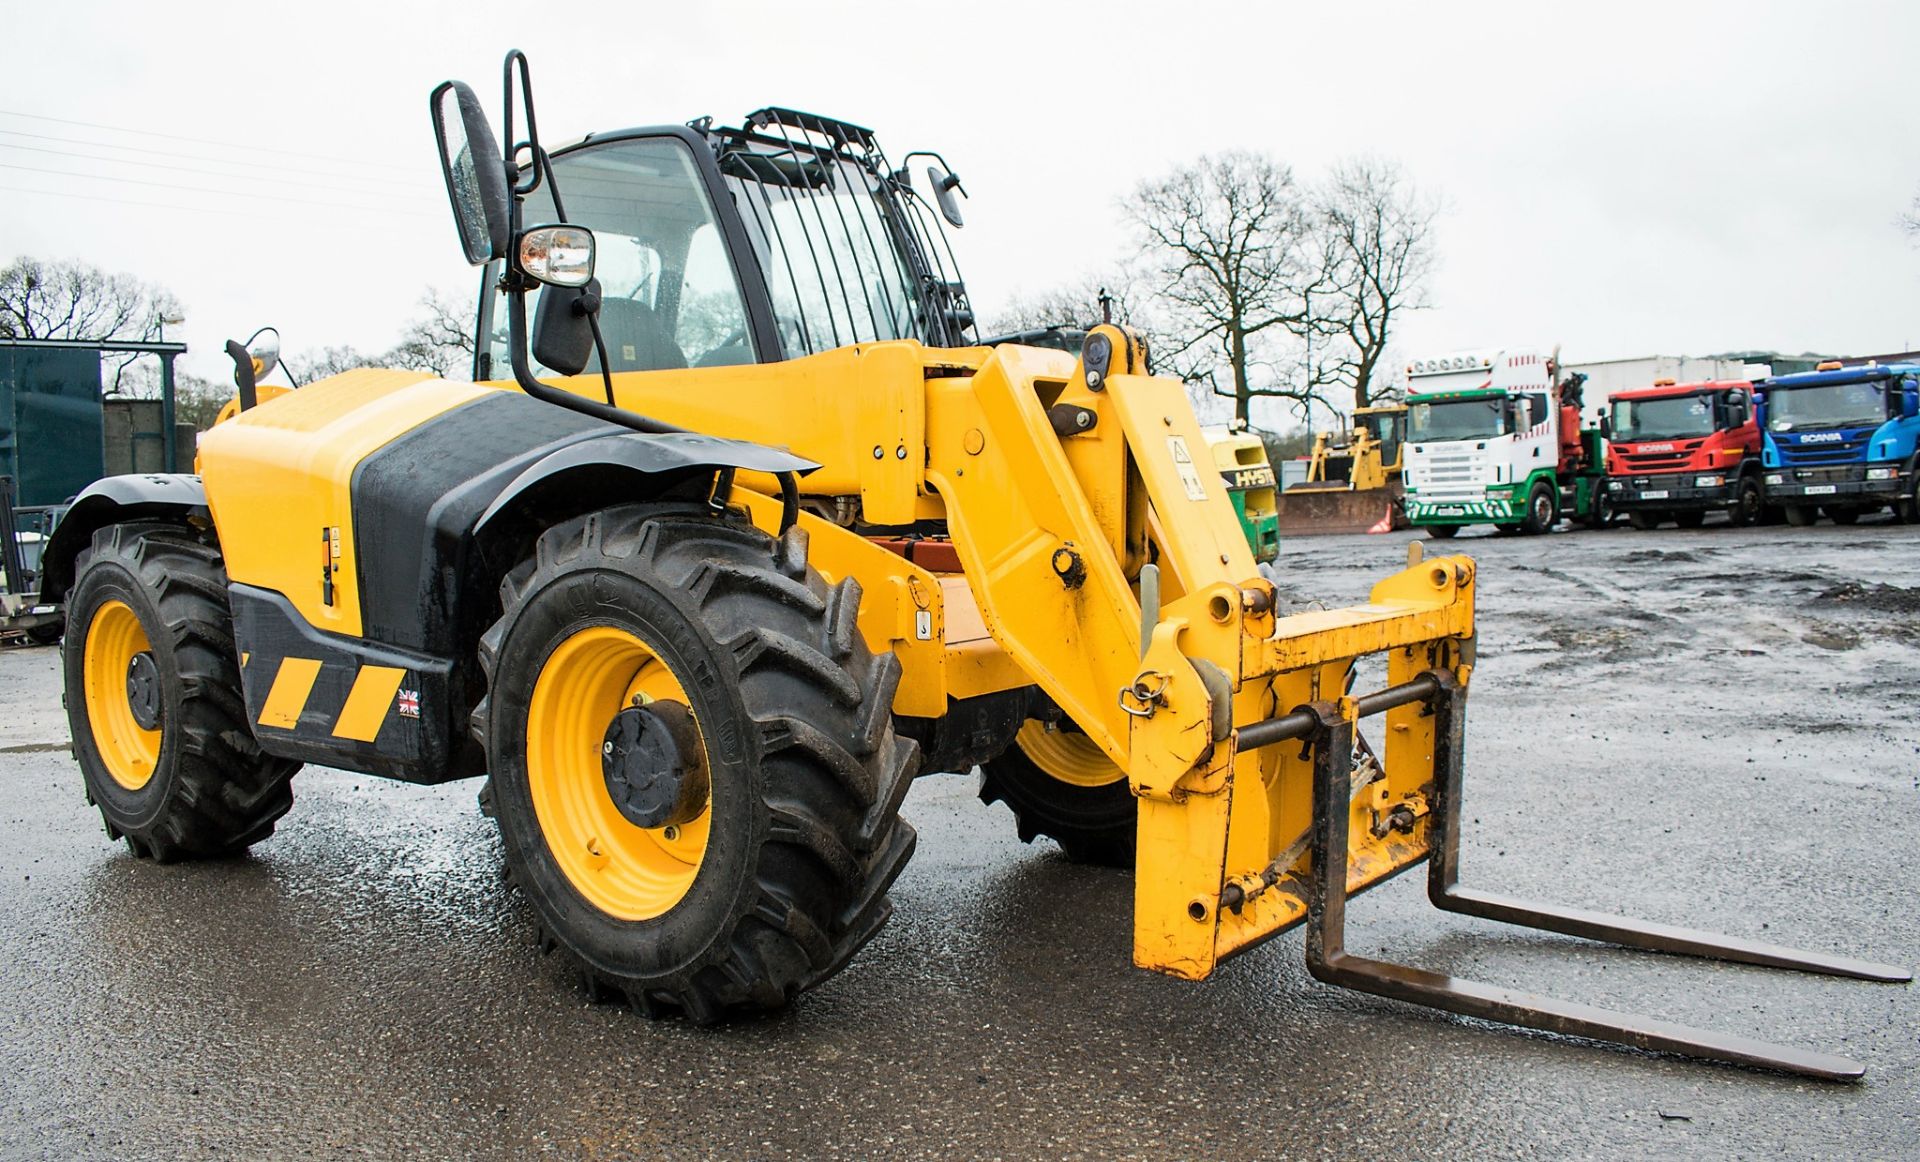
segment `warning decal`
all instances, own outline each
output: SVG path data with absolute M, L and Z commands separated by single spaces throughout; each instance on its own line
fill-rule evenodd
M 1203 501 L 1206 497 L 1200 473 L 1195 465 L 1184 437 L 1179 435 L 1170 435 L 1168 439 L 1169 449 L 1177 472 L 1183 483 L 1186 494 L 1190 500 Z

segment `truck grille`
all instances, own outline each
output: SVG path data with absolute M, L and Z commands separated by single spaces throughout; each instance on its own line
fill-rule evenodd
M 1425 500 L 1437 502 L 1480 499 L 1484 495 L 1487 471 L 1487 459 L 1484 452 L 1469 448 L 1437 448 L 1428 455 L 1410 464 L 1408 483 Z
M 1671 451 L 1644 452 L 1616 450 L 1617 455 L 1628 470 L 1643 472 L 1658 472 L 1684 469 L 1697 450 L 1699 441 L 1684 445 L 1677 445 Z
M 1790 467 L 1837 464 L 1858 461 L 1871 433 L 1864 432 L 1835 442 L 1812 444 L 1792 444 L 1781 441 L 1776 441 L 1782 464 Z

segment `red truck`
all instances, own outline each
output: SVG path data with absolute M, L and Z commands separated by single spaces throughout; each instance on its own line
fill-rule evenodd
M 1752 384 L 1746 381 L 1719 381 L 1679 384 L 1666 378 L 1649 387 L 1615 393 L 1610 399 L 1607 497 L 1611 511 L 1626 513 L 1634 529 L 1652 529 L 1669 520 L 1682 528 L 1699 528 L 1709 511 L 1725 511 L 1735 527 L 1758 523 L 1766 513 L 1760 458 L 1761 434 L 1755 420 Z

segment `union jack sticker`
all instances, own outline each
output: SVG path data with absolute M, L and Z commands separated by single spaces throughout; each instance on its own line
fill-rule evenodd
M 399 689 L 397 696 L 397 710 L 401 717 L 416 719 L 420 718 L 420 707 L 419 694 L 417 690 Z

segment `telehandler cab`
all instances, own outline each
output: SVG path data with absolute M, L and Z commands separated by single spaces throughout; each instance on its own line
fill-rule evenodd
M 1081 352 L 972 345 L 973 318 L 937 216 L 959 225 L 958 180 L 927 153 L 930 206 L 863 127 L 772 107 L 729 129 L 708 122 L 598 134 L 548 153 L 537 134 L 525 57 L 509 54 L 504 152 L 471 90 L 449 81 L 430 101 L 465 255 L 486 268 L 477 384 L 363 369 L 269 397 L 254 381 L 271 362 L 237 347 L 238 413 L 202 438 L 196 475 L 112 477 L 79 498 L 48 550 L 47 588 L 70 602 L 64 666 L 75 753 L 109 834 L 156 861 L 237 853 L 271 833 L 302 761 L 425 783 L 485 775 L 507 862 L 547 945 L 577 960 L 590 994 L 700 1021 L 781 1007 L 843 966 L 889 917 L 888 889 L 915 846 L 898 808 L 915 774 L 987 767 L 1024 833 L 1055 836 L 1070 853 L 1135 862 L 1135 963 L 1197 981 L 1225 958 L 1303 923 L 1309 968 L 1324 981 L 1474 1016 L 1640 1047 L 1827 1078 L 1859 1077 L 1860 1063 L 1516 993 L 1344 952 L 1346 898 L 1426 860 L 1432 902 L 1445 909 L 1645 948 L 1882 980 L 1908 979 L 1902 970 L 1494 896 L 1456 886 L 1465 697 L 1474 662 L 1473 561 L 1418 554 L 1359 607 L 1281 615 L 1253 560 L 1179 381 L 1147 376 L 1141 340 L 1119 327 L 1095 327 Z M 1075 740 L 1074 767 L 998 763 L 1023 730 Z M 1384 659 L 1385 688 L 1351 691 L 1360 659 Z M 1384 718 L 1375 749 L 1357 731 L 1367 717 Z

